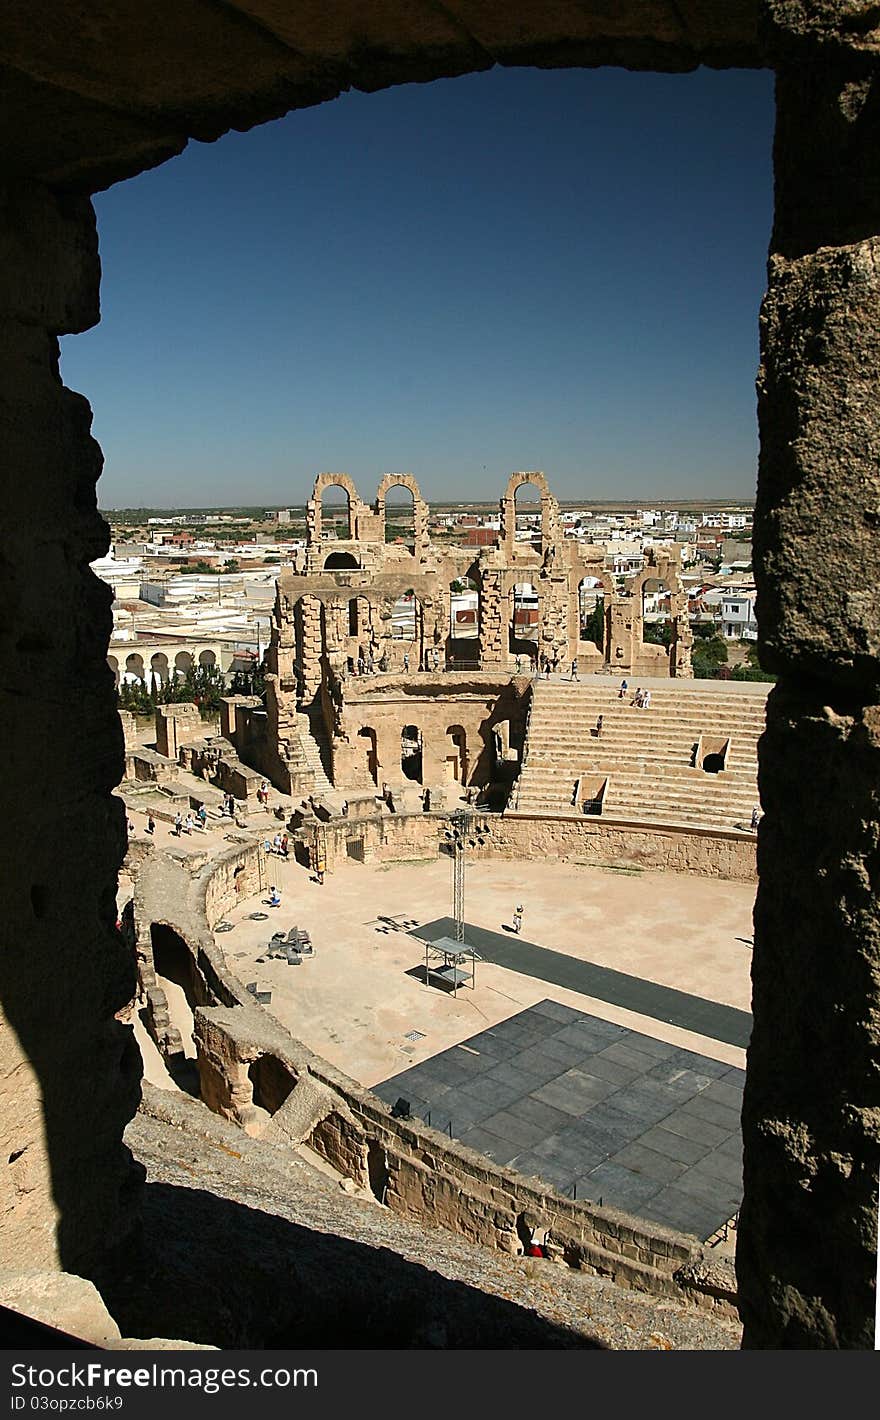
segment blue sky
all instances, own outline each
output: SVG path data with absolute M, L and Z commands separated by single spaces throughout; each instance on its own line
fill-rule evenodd
M 98 495 L 102 507 L 303 502 L 318 471 L 346 470 L 369 500 L 383 471 L 412 471 L 429 499 L 497 497 L 511 470 L 542 468 L 560 498 L 752 497 L 755 486 L 757 325 L 772 213 L 772 75 L 745 71 L 675 75 L 496 69 L 486 74 L 341 98 L 212 145 L 191 144 L 178 159 L 96 197 L 104 278 L 101 325 L 62 342 L 62 377 L 90 399 L 106 461 Z

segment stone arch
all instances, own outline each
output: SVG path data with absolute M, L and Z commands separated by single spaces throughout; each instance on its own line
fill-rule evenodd
M 191 652 L 182 649 L 175 654 L 174 663 L 175 672 L 185 676 L 190 671 L 193 669 L 193 656 Z
M 415 556 L 427 541 L 428 508 L 416 480 L 411 473 L 385 473 L 379 483 L 374 508 L 381 527 L 381 539 L 384 543 L 387 539 L 387 495 L 390 489 L 400 487 L 406 489 L 412 497 L 412 544 L 410 549 Z
M 151 658 L 150 666 L 154 679 L 162 684 L 167 683 L 170 674 L 168 657 L 165 652 L 156 652 Z
M 360 565 L 358 560 L 352 553 L 347 551 L 342 552 L 338 551 L 329 553 L 322 564 L 325 571 L 344 570 L 358 570 Z
M 597 654 L 606 657 L 607 653 L 611 601 L 610 578 L 593 571 L 584 573 L 577 584 L 578 654 L 591 656 L 590 646 L 594 647 Z M 602 605 L 600 641 L 594 638 L 593 632 L 600 619 L 597 608 Z
M 108 655 L 107 660 L 111 670 L 113 672 L 116 686 L 118 687 L 120 683 L 120 674 L 119 663 L 117 657 L 113 655 Z
M 211 648 L 206 648 L 198 653 L 198 663 L 200 667 L 207 668 L 211 668 L 215 667 L 217 661 L 216 654 Z
M 10 551 L 23 602 L 39 609 L 45 586 L 26 572 L 41 526 L 42 501 L 62 470 L 78 473 L 83 487 L 100 472 L 85 407 L 33 358 L 33 341 L 88 328 L 98 317 L 98 266 L 89 193 L 165 159 L 194 136 L 214 139 L 227 129 L 279 117 L 287 108 L 329 98 L 349 82 L 370 89 L 503 63 L 621 64 L 629 67 L 692 70 L 698 65 L 778 66 L 777 202 L 762 333 L 761 448 L 755 540 L 763 652 L 782 681 L 761 758 L 768 801 L 755 932 L 754 1019 L 745 1107 L 746 1195 L 740 1226 L 739 1296 L 749 1346 L 866 1346 L 873 1336 L 874 1236 L 876 1173 L 868 1110 L 829 1108 L 828 1054 L 837 1062 L 834 1101 L 859 1101 L 870 1075 L 863 1021 L 877 1009 L 876 988 L 866 973 L 852 980 L 851 915 L 836 890 L 836 873 L 815 879 L 815 862 L 852 865 L 870 854 L 860 833 L 877 819 L 864 770 L 864 720 L 877 695 L 877 658 L 871 647 L 872 535 L 857 539 L 832 580 L 809 543 L 819 489 L 828 543 L 873 518 L 874 438 L 852 438 L 852 404 L 865 405 L 879 365 L 872 333 L 876 308 L 877 193 L 867 180 L 877 139 L 872 107 L 846 102 L 866 81 L 866 38 L 850 7 L 824 7 L 819 21 L 799 6 L 732 5 L 669 29 L 669 6 L 656 0 L 615 13 L 585 0 L 571 19 L 515 0 L 486 27 L 436 20 L 417 32 L 394 6 L 370 18 L 368 44 L 359 18 L 311 31 L 309 72 L 270 16 L 260 51 L 252 35 L 225 68 L 219 62 L 242 37 L 238 15 L 205 10 L 185 29 L 155 26 L 141 52 L 124 44 L 125 64 L 93 47 L 102 110 L 97 125 L 82 86 L 89 43 L 86 9 L 69 6 L 46 50 L 37 12 L 19 28 L 16 72 L 42 71 L 40 143 L 14 155 L 18 184 L 6 218 L 23 278 L 13 284 L 12 310 L 24 313 L 9 340 L 32 416 L 16 430 L 19 463 L 40 473 L 15 492 L 16 517 L 35 532 Z M 74 1111 L 70 1071 L 59 1083 L 40 1070 L 61 1221 L 57 1252 L 80 1272 L 109 1253 L 133 1226 L 136 1201 L 120 1131 L 136 1107 L 138 1065 L 114 1019 L 116 983 L 130 967 L 108 940 L 104 981 L 82 991 L 63 1049 L 93 1059 L 95 1039 L 114 1063 L 102 1074 L 84 1068 Z M 8 1012 L 21 1011 L 21 1045 L 38 1059 L 57 1001 L 66 1004 L 95 917 L 82 904 L 113 899 L 117 826 L 97 801 L 87 823 L 94 836 L 94 875 L 67 890 L 67 943 L 57 943 L 56 995 L 40 1002 L 43 1037 L 28 1011 L 34 952 L 25 952 L 3 995 Z M 62 643 L 74 686 L 87 685 L 105 651 L 97 636 L 86 656 Z M 83 506 L 70 519 L 71 537 L 82 554 L 105 536 L 97 518 Z M 110 694 L 88 724 L 85 708 L 73 716 L 72 731 L 116 733 Z M 21 84 L 11 98 L 10 131 L 32 127 L 33 85 Z M 818 721 L 842 693 L 853 708 L 855 731 Z M 87 616 L 91 591 L 73 569 L 57 580 Z M 833 781 L 806 773 L 825 757 L 830 733 L 837 756 Z M 68 780 L 70 803 L 85 802 L 86 762 Z M 84 1159 L 94 1181 L 92 1207 L 78 1203 Z M 45 458 L 44 428 L 59 428 L 66 418 L 52 459 Z M 61 207 L 47 182 L 74 179 Z M 876 925 L 876 907 L 865 906 L 862 945 Z M 22 833 L 8 876 L 29 851 L 30 835 Z M 60 853 L 67 830 L 63 799 L 56 817 Z M 822 325 L 823 360 L 816 363 L 813 322 Z M 834 468 L 834 452 L 849 446 L 847 473 Z M 188 84 L 185 111 L 177 100 L 182 72 Z M 819 186 L 828 188 L 828 201 L 810 200 Z
M 145 681 L 145 670 L 143 657 L 140 653 L 134 652 L 127 655 L 125 663 L 125 673 L 127 677 L 133 676 L 141 681 Z
M 307 505 L 307 541 L 309 545 L 320 542 L 322 534 L 322 498 L 325 490 L 331 487 L 340 487 L 346 492 L 348 504 L 348 538 L 353 539 L 355 535 L 356 510 L 361 501 L 354 483 L 350 476 L 342 472 L 323 472 L 316 477 L 312 495 Z
M 517 513 L 516 498 L 518 490 L 527 485 L 533 485 L 539 493 L 541 521 L 540 544 L 535 536 L 532 545 L 545 556 L 561 537 L 558 504 L 548 485 L 545 475 L 539 471 L 519 471 L 511 474 L 500 502 L 500 538 L 508 557 L 513 558 L 516 542 L 516 521 Z

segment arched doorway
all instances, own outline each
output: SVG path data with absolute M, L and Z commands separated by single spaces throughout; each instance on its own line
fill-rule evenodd
M 527 545 L 540 552 L 542 542 L 542 513 L 541 490 L 533 482 L 523 482 L 516 487 L 514 495 L 514 543 Z
M 458 667 L 467 668 L 477 665 L 479 658 L 479 593 L 477 581 L 468 575 L 452 580 L 449 589 L 449 634 L 447 644 L 447 662 L 451 668 Z
M 337 483 L 328 483 L 322 488 L 320 496 L 321 536 L 324 541 L 332 541 L 336 539 L 348 539 L 351 535 L 351 509 L 350 496 L 347 488 Z
M 212 668 L 216 666 L 216 656 L 214 651 L 210 649 L 204 649 L 199 653 L 198 660 L 199 666 L 206 668 Z
M 337 551 L 329 554 L 324 561 L 324 570 L 330 571 L 337 570 L 357 570 L 360 564 L 355 556 L 348 552 L 341 552 Z
M 126 658 L 126 679 L 130 680 L 134 678 L 145 682 L 145 670 L 143 658 L 139 653 L 131 653 Z
M 374 784 L 378 785 L 379 780 L 378 775 L 379 765 L 378 760 L 376 731 L 370 727 L 362 727 L 358 732 L 358 739 L 362 741 L 365 749 L 368 772 Z
M 163 652 L 157 652 L 151 658 L 151 671 L 154 678 L 154 682 L 158 684 L 166 684 L 169 678 L 169 664 L 167 655 Z
M 593 576 L 585 576 L 578 585 L 578 605 L 579 637 L 580 641 L 596 647 L 604 655 L 607 640 L 606 627 L 606 605 L 605 590 L 600 578 Z
M 468 769 L 467 739 L 466 732 L 463 726 L 457 724 L 446 727 L 447 745 L 445 760 L 446 777 L 448 781 L 458 783 L 463 786 L 467 783 Z
M 533 665 L 537 665 L 539 633 L 539 597 L 533 585 L 529 582 L 522 582 L 514 585 L 510 593 L 509 650 L 510 655 L 518 659 L 523 658 Z
M 421 732 L 416 725 L 405 725 L 401 732 L 401 770 L 405 778 L 420 784 L 423 782 L 423 741 Z
M 384 497 L 385 515 L 385 544 L 401 544 L 411 553 L 415 554 L 415 499 L 412 490 L 401 484 L 392 484 L 387 487 Z

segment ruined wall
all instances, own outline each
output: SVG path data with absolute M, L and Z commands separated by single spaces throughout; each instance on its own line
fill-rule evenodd
M 755 842 L 751 835 L 715 830 L 660 828 L 613 823 L 587 817 L 547 818 L 513 812 L 483 815 L 490 835 L 478 855 L 506 857 L 516 861 L 546 858 L 595 866 L 622 866 L 657 871 L 686 872 L 733 881 L 754 882 L 756 877 Z M 361 862 L 393 862 L 426 859 L 437 855 L 446 817 L 440 812 L 332 818 L 325 826 L 329 870 L 348 857 Z
M 0 701 L 8 747 L 4 784 L 10 806 L 0 826 L 2 948 L 0 952 L 0 1131 L 2 1135 L 0 1263 L 5 1266 L 63 1267 L 86 1276 L 127 1242 L 136 1222 L 140 1177 L 120 1139 L 139 1097 L 140 1058 L 130 1032 L 114 1018 L 135 993 L 134 962 L 116 929 L 116 874 L 125 852 L 125 805 L 110 792 L 123 776 L 123 734 L 106 654 L 111 627 L 112 592 L 91 573 L 88 563 L 109 550 L 109 531 L 97 512 L 95 486 L 103 459 L 90 433 L 91 411 L 85 399 L 62 387 L 58 367 L 58 334 L 86 329 L 98 322 L 98 256 L 94 216 L 88 199 L 55 197 L 37 184 L 5 188 L 0 206 L 0 424 L 5 468 L 3 553 L 0 565 Z
M 761 365 L 758 382 L 761 449 L 754 541 L 761 661 L 781 676 L 767 703 L 768 727 L 759 747 L 759 786 L 765 814 L 758 833 L 759 880 L 753 962 L 753 1028 L 744 1101 L 744 1194 L 737 1263 L 748 1347 L 873 1347 L 878 1172 L 880 1168 L 880 710 L 880 538 L 880 428 L 877 393 L 880 370 L 880 183 L 880 36 L 875 13 L 855 5 L 805 7 L 772 0 L 764 6 L 769 44 L 777 64 L 776 213 L 761 327 Z

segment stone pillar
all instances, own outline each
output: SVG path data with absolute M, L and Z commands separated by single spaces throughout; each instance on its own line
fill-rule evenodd
M 300 604 L 302 619 L 302 674 L 303 700 L 305 704 L 310 704 L 321 685 L 321 660 L 323 648 L 322 625 L 322 607 L 317 598 L 306 594 L 301 600 Z
M 86 330 L 99 320 L 99 267 L 94 216 L 88 200 L 23 186 L 6 188 L 0 213 L 0 434 L 6 467 L 3 558 L 0 564 L 0 700 L 6 745 L 5 789 L 16 810 L 0 824 L 0 858 L 3 862 L 0 958 L 0 1114 L 3 1120 L 0 1261 L 4 1267 L 62 1268 L 95 1278 L 132 1241 L 137 1222 L 142 1172 L 123 1145 L 122 1133 L 138 1104 L 142 1062 L 130 1028 L 116 1019 L 136 993 L 134 951 L 116 929 L 117 870 L 126 849 L 124 804 L 110 793 L 124 770 L 123 734 L 106 656 L 112 626 L 111 591 L 90 572 L 89 563 L 109 550 L 109 530 L 97 511 L 95 488 L 103 457 L 90 433 L 91 411 L 85 399 L 64 388 L 59 377 L 57 335 Z
M 877 1188 L 880 1165 L 880 712 L 880 328 L 880 182 L 880 84 L 876 60 L 853 18 L 853 35 L 831 33 L 832 7 L 806 21 L 806 8 L 767 2 L 778 58 L 775 227 L 761 325 L 761 366 L 758 380 L 761 451 L 754 540 L 761 659 L 781 677 L 768 702 L 768 726 L 759 747 L 762 804 L 752 980 L 754 1021 L 743 1110 L 745 1193 L 738 1238 L 737 1269 L 746 1347 L 869 1348 L 873 1347 Z M 844 28 L 857 7 L 837 6 L 833 13 Z
M 485 569 L 482 573 L 479 594 L 479 644 L 481 665 L 483 669 L 501 664 L 506 661 L 506 625 L 503 621 L 502 613 L 507 607 L 506 599 L 502 598 L 500 573 L 493 569 Z

